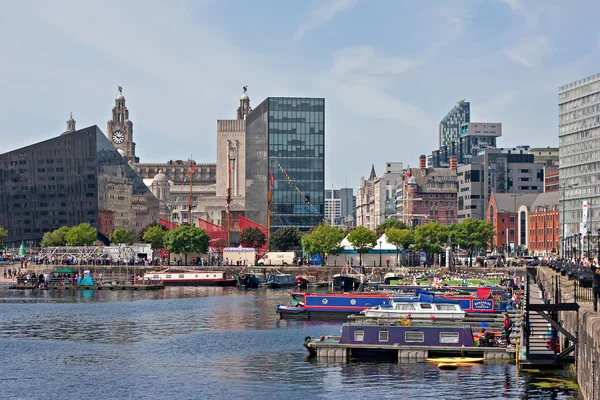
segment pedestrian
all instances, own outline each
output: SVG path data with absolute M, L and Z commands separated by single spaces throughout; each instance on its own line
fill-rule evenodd
M 508 313 L 504 312 L 504 331 L 506 339 L 507 347 L 512 347 L 512 345 L 510 341 L 510 334 L 512 330 L 512 324 L 509 317 Z
M 598 312 L 598 300 L 600 297 L 600 267 L 597 266 L 597 261 L 593 261 L 591 264 L 591 270 L 593 273 L 593 300 L 594 312 Z

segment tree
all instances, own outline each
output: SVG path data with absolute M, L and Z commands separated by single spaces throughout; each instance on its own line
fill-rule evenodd
M 495 234 L 493 225 L 490 221 L 479 220 L 471 218 L 466 218 L 461 223 L 455 224 L 450 228 L 449 236 L 452 243 L 467 251 L 470 260 L 476 249 L 487 248 L 488 242 L 491 242 Z
M 129 245 L 133 244 L 133 235 L 127 229 L 123 228 L 118 228 L 111 234 L 109 239 L 111 243 L 118 244 L 125 244 Z
M 44 233 L 43 239 L 40 243 L 41 247 L 51 247 L 62 246 L 66 245 L 66 236 L 69 232 L 70 228 L 66 226 L 62 226 L 62 227 L 55 230 Z
M 344 233 L 340 228 L 332 227 L 327 224 L 323 224 L 314 228 L 310 231 L 302 236 L 301 243 L 303 250 L 310 255 L 318 254 L 324 257 L 327 254 L 337 254 L 341 249 L 340 244 L 344 237 Z
M 387 232 L 388 229 L 392 228 L 401 229 L 405 229 L 409 228 L 405 223 L 399 220 L 395 219 L 387 219 L 377 226 L 376 229 L 377 236 L 381 236 L 383 233 Z
M 266 237 L 265 233 L 261 230 L 257 228 L 253 227 L 247 227 L 240 232 L 239 239 L 241 246 L 248 247 L 258 249 L 263 246 L 266 242 Z
M 160 227 L 164 232 L 168 231 L 167 227 L 155 221 L 153 221 L 147 225 L 138 233 L 137 238 L 139 240 L 148 243 L 148 242 L 144 240 L 144 235 L 146 231 L 147 230 L 153 227 Z
M 185 257 L 185 263 L 187 266 L 187 256 L 189 252 L 203 253 L 207 253 L 210 238 L 204 230 L 200 228 L 187 225 L 189 226 L 181 226 L 167 232 L 164 237 L 165 247 L 172 253 L 183 253 Z
M 153 226 L 150 226 L 145 229 L 143 235 L 142 240 L 146 243 L 150 243 L 152 250 L 159 250 L 165 247 L 165 236 L 168 231 L 165 228 L 164 230 L 162 225 L 157 225 Z
M 375 233 L 369 229 L 365 227 L 359 226 L 351 231 L 348 236 L 348 240 L 359 254 L 359 261 L 362 266 L 362 254 L 367 252 L 374 247 L 377 241 L 377 237 Z
M 8 237 L 8 230 L 1 226 L 0 227 L 0 249 L 3 249 L 6 241 Z
M 399 249 L 401 246 L 404 250 L 408 250 L 410 245 L 414 243 L 414 232 L 409 228 L 402 229 L 394 228 L 388 228 L 385 232 L 388 242 L 396 246 L 397 254 L 397 262 L 398 258 Z
M 449 235 L 449 231 L 448 227 L 437 222 L 432 222 L 423 225 L 417 226 L 414 233 L 415 245 L 418 249 L 425 251 L 428 254 L 439 254 L 443 251 L 443 247 L 448 243 Z
M 71 227 L 65 237 L 66 239 L 66 244 L 72 246 L 77 246 L 92 245 L 96 242 L 97 236 L 97 229 L 93 227 L 88 223 L 83 223 L 77 226 Z
M 276 230 L 269 238 L 269 249 L 272 250 L 287 251 L 288 249 L 292 249 L 296 248 L 300 246 L 300 233 L 298 229 L 291 227 L 285 227 Z

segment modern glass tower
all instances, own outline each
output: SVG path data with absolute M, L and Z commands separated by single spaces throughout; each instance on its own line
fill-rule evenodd
M 45 232 L 65 226 L 73 226 L 85 222 L 99 229 L 99 239 L 105 241 L 115 228 L 122 227 L 136 233 L 158 218 L 158 201 L 120 153 L 97 126 L 91 126 L 0 155 L 0 225 L 8 230 L 7 246 L 18 246 L 23 240 L 29 245 L 38 245 Z
M 281 227 L 295 227 L 304 232 L 324 221 L 324 195 L 325 191 L 324 172 L 324 136 L 325 100 L 321 98 L 304 98 L 268 97 L 247 116 L 246 131 L 246 217 L 262 225 L 267 226 L 268 194 L 272 186 L 272 204 L 270 208 L 270 227 L 272 232 Z

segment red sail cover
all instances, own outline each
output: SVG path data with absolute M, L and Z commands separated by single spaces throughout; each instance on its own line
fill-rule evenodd
M 209 236 L 211 241 L 215 241 L 219 239 L 226 240 L 227 236 L 227 230 L 220 226 L 205 220 L 195 217 L 198 222 L 198 227 L 206 231 Z
M 266 235 L 268 236 L 267 233 L 267 229 L 266 227 L 255 222 L 240 215 L 239 219 L 240 227 L 240 231 L 242 231 L 246 228 L 250 227 L 254 228 L 258 228 L 260 230 Z M 266 244 L 264 245 L 258 249 L 257 249 L 259 254 L 263 254 L 267 251 L 268 247 L 268 243 L 264 243 Z
M 162 218 L 159 218 L 159 223 L 164 226 L 169 230 L 171 230 L 178 227 L 179 225 L 176 224 Z

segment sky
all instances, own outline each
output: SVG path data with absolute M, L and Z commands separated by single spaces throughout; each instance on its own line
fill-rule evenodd
M 198 162 L 216 162 L 216 119 L 233 119 L 244 85 L 254 107 L 268 96 L 322 97 L 326 98 L 326 187 L 358 187 L 360 177 L 369 175 L 371 164 L 382 174 L 385 161 L 394 161 L 417 167 L 418 157 L 438 148 L 438 123 L 461 98 L 471 102 L 471 122 L 501 122 L 504 130 L 497 146 L 558 146 L 557 87 L 600 72 L 600 35 L 596 21 L 600 8 L 598 0 L 437 0 L 419 1 L 397 0 L 189 0 L 17 1 L 0 0 L 0 154 L 53 137 L 64 131 L 71 111 L 79 129 L 96 124 L 105 134 L 118 86 L 122 86 L 134 127 L 134 139 L 141 162 L 161 162 L 192 157 Z

